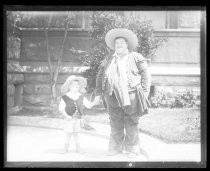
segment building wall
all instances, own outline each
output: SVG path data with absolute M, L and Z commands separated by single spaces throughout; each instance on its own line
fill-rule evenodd
M 23 94 L 23 90 L 21 85 L 24 81 L 24 76 L 19 67 L 20 66 L 19 64 L 21 48 L 21 40 L 18 34 L 10 34 L 16 29 L 11 29 L 10 27 L 6 27 L 8 28 L 7 41 L 7 108 L 10 108 L 16 106 L 22 105 Z M 18 31 L 17 29 L 16 32 Z
M 40 62 L 47 62 L 47 52 L 46 41 L 44 33 L 42 30 L 35 31 L 31 30 L 25 30 L 27 31 L 22 31 L 21 56 L 20 61 L 21 65 L 25 65 L 29 62 L 33 62 L 34 64 L 38 64 Z M 75 49 L 78 50 L 85 51 L 91 48 L 91 42 L 89 39 L 87 31 L 69 31 L 67 37 L 64 47 L 63 58 L 63 63 L 67 62 L 70 64 L 71 62 L 74 66 L 77 65 L 77 66 L 81 65 L 80 59 L 81 55 L 75 54 L 73 50 Z M 52 61 L 56 61 L 58 56 L 60 55 L 61 46 L 64 36 L 64 31 L 50 31 L 49 34 L 49 44 L 50 48 L 51 58 Z
M 151 20 L 152 24 L 156 30 L 159 29 L 165 29 L 166 27 L 166 23 L 167 11 L 132 11 L 132 13 L 135 17 L 139 17 L 142 20 Z M 130 15 L 130 12 L 125 12 L 125 15 Z
M 21 105 L 26 108 L 45 109 L 49 104 L 50 89 L 49 84 L 49 75 L 46 50 L 46 44 L 43 31 L 39 30 L 22 30 L 17 37 L 9 36 L 8 42 L 8 48 L 13 49 L 12 54 L 8 53 L 8 72 L 7 76 L 8 84 L 7 89 L 8 93 L 8 106 L 13 107 L 16 105 Z M 158 89 L 163 89 L 170 92 L 175 92 L 189 88 L 193 88 L 199 95 L 200 89 L 200 30 L 193 30 L 161 29 L 166 27 L 167 23 L 166 22 L 167 12 L 148 12 L 142 12 L 137 15 L 145 16 L 152 19 L 156 29 L 155 36 L 164 36 L 168 37 L 168 41 L 163 46 L 157 50 L 156 55 L 152 60 L 150 67 L 152 75 L 152 86 L 154 86 Z M 85 51 L 91 48 L 91 42 L 86 31 L 78 31 L 69 31 L 66 43 L 64 49 L 62 69 L 59 75 L 58 80 L 57 92 L 59 96 L 61 85 L 70 74 L 79 74 L 85 70 L 80 61 L 82 54 L 80 55 L 74 53 L 74 49 Z M 49 43 L 51 47 L 51 60 L 54 61 L 59 54 L 60 46 L 64 33 L 63 31 L 49 31 Z
M 195 64 L 199 65 L 200 61 L 200 31 L 198 30 L 168 30 L 166 31 L 158 31 L 156 32 L 156 36 L 167 37 L 167 42 L 163 44 L 163 46 L 158 49 L 156 53 L 156 57 L 153 58 L 153 62 L 156 63 L 166 63 L 187 64 Z
M 28 108 L 38 110 L 43 110 L 47 109 L 50 103 L 50 98 L 51 92 L 50 83 L 49 85 L 50 79 L 49 72 L 45 72 L 43 69 L 43 72 L 38 71 L 36 72 L 25 72 L 24 74 L 23 93 L 24 94 L 23 98 L 23 102 L 22 106 L 25 108 Z M 78 69 L 77 71 L 63 72 L 59 73 L 59 74 L 56 87 L 56 93 L 59 98 L 61 95 L 60 88 L 69 75 L 74 74 L 79 75 L 81 71 L 81 70 Z M 31 67 L 32 70 L 34 70 L 38 68 L 39 67 Z

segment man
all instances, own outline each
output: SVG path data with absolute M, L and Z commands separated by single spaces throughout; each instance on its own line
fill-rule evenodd
M 107 57 L 100 67 L 99 73 L 98 73 L 96 81 L 96 95 L 102 95 L 106 102 L 107 108 L 110 118 L 111 132 L 109 144 L 109 151 L 108 155 L 115 155 L 122 152 L 125 149 L 129 157 L 134 157 L 138 154 L 140 150 L 139 143 L 139 136 L 138 125 L 139 117 L 148 112 L 149 103 L 147 98 L 148 98 L 151 80 L 150 74 L 148 70 L 147 61 L 141 54 L 131 50 L 135 49 L 138 43 L 138 39 L 136 35 L 131 31 L 127 29 L 118 28 L 120 29 L 113 29 L 108 32 L 105 37 L 105 41 L 108 47 L 116 51 L 113 55 Z

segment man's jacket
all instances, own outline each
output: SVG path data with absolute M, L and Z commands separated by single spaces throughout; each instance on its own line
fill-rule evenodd
M 147 59 L 143 57 L 140 53 L 134 52 L 130 52 L 129 55 L 127 72 L 128 84 L 131 89 L 132 89 L 138 86 L 139 87 L 140 86 L 144 92 L 146 96 L 147 97 L 150 90 L 151 78 L 151 77 L 147 64 Z M 101 95 L 104 93 L 112 94 L 112 90 L 113 91 L 108 82 L 108 80 L 105 74 L 106 70 L 114 57 L 112 54 L 111 56 L 109 56 L 104 60 L 100 66 L 99 71 L 97 75 L 96 82 L 96 95 Z

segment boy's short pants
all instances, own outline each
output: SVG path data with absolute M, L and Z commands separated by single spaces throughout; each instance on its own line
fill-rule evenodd
M 80 119 L 78 118 L 73 118 L 70 120 L 65 120 L 64 125 L 64 131 L 71 133 L 78 132 L 80 132 L 80 127 L 81 129 L 80 123 Z

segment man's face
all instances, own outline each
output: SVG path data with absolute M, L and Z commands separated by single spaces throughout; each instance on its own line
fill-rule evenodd
M 116 53 L 121 54 L 125 52 L 128 48 L 128 44 L 126 40 L 123 38 L 119 38 L 115 39 L 115 49 Z

